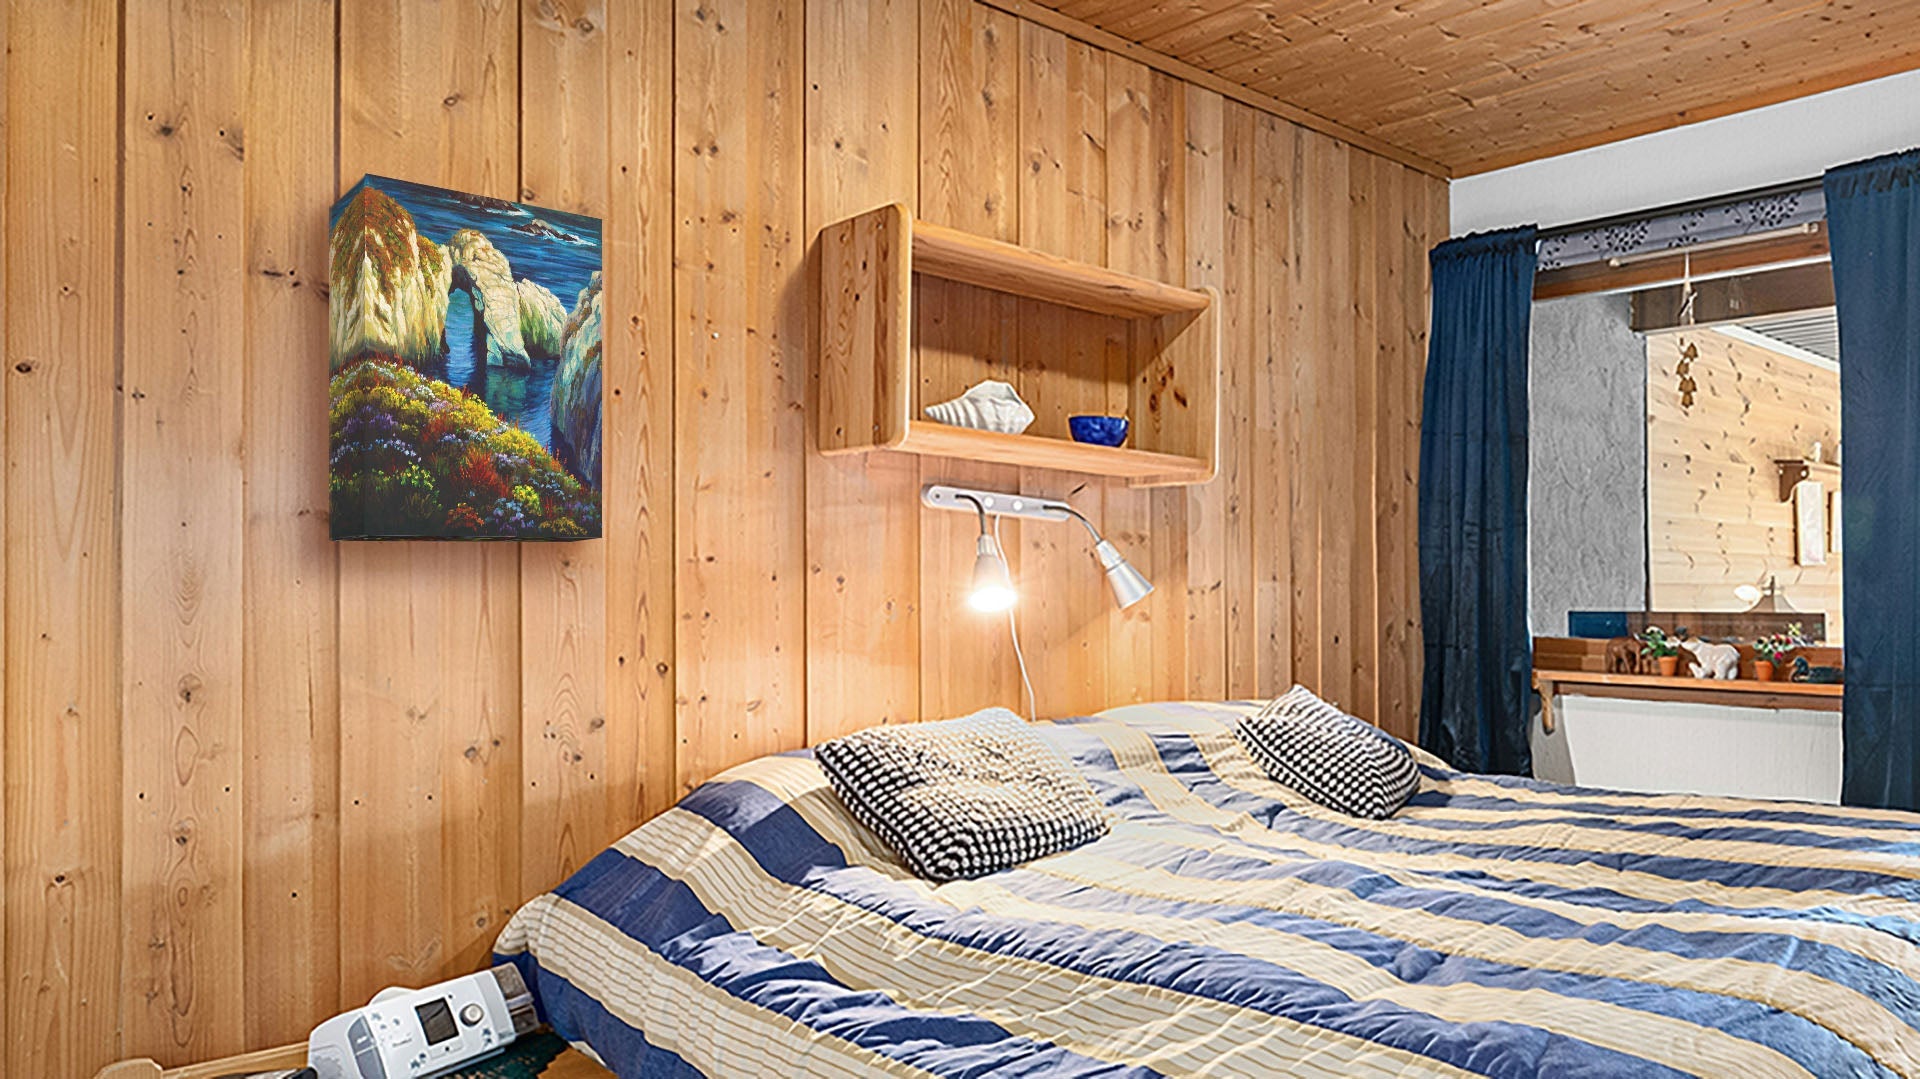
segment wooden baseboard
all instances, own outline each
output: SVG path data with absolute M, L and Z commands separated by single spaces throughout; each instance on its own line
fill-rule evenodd
M 149 1059 L 126 1060 L 109 1065 L 97 1074 L 96 1079 L 213 1079 L 218 1076 L 303 1067 L 306 1062 L 306 1045 L 301 1044 L 280 1047 L 168 1070 Z

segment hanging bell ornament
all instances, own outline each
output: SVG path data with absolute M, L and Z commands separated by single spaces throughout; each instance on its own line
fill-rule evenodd
M 1698 358 L 1697 346 L 1683 340 L 1679 359 L 1676 365 L 1675 372 L 1678 377 L 1678 387 L 1680 394 L 1680 402 L 1683 410 L 1692 408 L 1697 385 L 1690 372 L 1692 362 Z

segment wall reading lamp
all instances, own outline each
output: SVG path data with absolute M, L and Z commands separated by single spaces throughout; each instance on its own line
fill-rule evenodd
M 988 518 L 1008 517 L 1056 521 L 1078 520 L 1094 541 L 1093 554 L 1105 574 L 1118 606 L 1124 610 L 1153 592 L 1153 585 L 1133 567 L 1112 543 L 1103 538 L 1089 520 L 1065 502 L 1029 496 L 931 484 L 923 490 L 923 504 L 932 508 L 976 513 L 980 524 L 973 579 L 967 602 L 979 611 L 1004 611 L 1018 599 L 1004 556 Z

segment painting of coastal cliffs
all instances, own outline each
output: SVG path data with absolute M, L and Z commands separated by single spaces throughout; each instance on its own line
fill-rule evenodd
M 369 175 L 334 205 L 330 223 L 330 481 L 332 538 L 575 540 L 601 535 L 601 233 L 598 219 Z

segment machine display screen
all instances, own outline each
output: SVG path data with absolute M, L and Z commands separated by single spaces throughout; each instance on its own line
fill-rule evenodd
M 451 1008 L 446 999 L 440 999 L 416 1006 L 416 1012 L 426 1038 L 429 1044 L 438 1044 L 453 1038 L 457 1035 L 457 1028 Z

